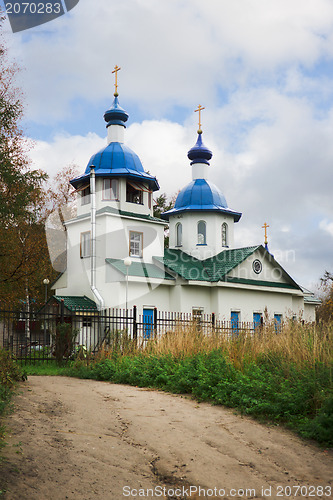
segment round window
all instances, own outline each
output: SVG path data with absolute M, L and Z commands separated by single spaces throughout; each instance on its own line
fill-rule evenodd
M 255 259 L 257 260 L 254 260 L 252 265 L 253 271 L 257 274 L 261 273 L 262 269 L 262 264 L 260 260 L 259 259 Z

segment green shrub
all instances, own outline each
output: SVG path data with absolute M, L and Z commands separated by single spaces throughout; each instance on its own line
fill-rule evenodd
M 74 352 L 74 346 L 75 340 L 78 334 L 79 333 L 77 329 L 72 328 L 72 325 L 68 323 L 59 323 L 56 327 L 56 332 L 52 336 L 54 345 L 54 349 L 53 353 L 58 364 L 61 365 L 64 360 L 68 360 Z
M 3 415 L 12 395 L 14 386 L 18 381 L 26 379 L 26 375 L 21 369 L 15 362 L 12 357 L 11 353 L 0 348 L 0 416 Z M 3 440 L 5 431 L 3 426 L 0 426 L 0 449 L 3 445 Z
M 333 446 L 333 396 L 332 394 L 327 397 L 322 406 L 319 410 L 317 415 L 312 419 L 307 419 L 303 422 L 300 423 L 299 430 L 301 435 L 307 438 L 314 439 L 320 443 L 324 444 L 327 446 Z
M 322 443 L 330 443 L 330 435 L 333 435 L 333 408 L 331 375 L 332 367 L 320 362 L 313 364 L 304 362 L 301 366 L 269 353 L 258 357 L 257 361 L 249 360 L 240 368 L 235 366 L 222 350 L 219 349 L 208 353 L 201 353 L 186 357 L 173 356 L 169 354 L 159 355 L 115 356 L 111 359 L 105 359 L 85 368 L 84 376 L 91 378 L 144 387 L 153 387 L 177 393 L 189 393 L 201 401 L 208 401 L 238 409 L 242 413 L 258 418 L 284 424 L 298 431 L 304 436 L 311 437 Z
M 19 381 L 25 378 L 24 374 L 21 368 L 18 366 L 10 352 L 0 348 L 0 386 L 5 389 L 11 389 L 15 385 L 17 381 Z

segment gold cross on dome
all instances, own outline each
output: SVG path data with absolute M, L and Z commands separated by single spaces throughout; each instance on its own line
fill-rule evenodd
M 115 97 L 118 96 L 118 89 L 117 74 L 118 72 L 121 68 L 116 65 L 114 68 L 113 72 L 112 70 L 112 75 L 114 72 L 115 76 L 115 91 L 114 95 Z
M 267 244 L 268 243 L 267 238 L 267 228 L 270 227 L 266 222 L 265 222 L 263 226 L 261 227 L 265 229 L 265 242 L 263 243 Z
M 200 104 L 198 107 L 199 108 L 195 110 L 195 112 L 199 112 L 199 126 L 198 133 L 200 134 L 202 133 L 201 126 L 201 111 L 206 108 L 204 106 L 203 108 Z

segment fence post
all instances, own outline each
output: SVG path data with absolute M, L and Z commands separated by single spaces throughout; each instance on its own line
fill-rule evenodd
M 64 323 L 64 299 L 61 299 L 60 308 L 60 317 L 61 323 Z
M 213 331 L 215 328 L 215 314 L 213 311 L 211 318 L 212 325 Z
M 133 307 L 133 339 L 137 340 L 137 307 L 135 304 Z
M 157 309 L 155 306 L 154 311 L 154 315 L 153 319 L 154 323 L 154 336 L 156 339 L 157 333 Z

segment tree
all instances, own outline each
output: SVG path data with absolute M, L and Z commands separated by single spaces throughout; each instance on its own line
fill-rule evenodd
M 170 199 L 169 200 L 166 194 L 167 193 L 162 193 L 154 200 L 153 213 L 154 217 L 160 218 L 162 213 L 169 210 L 174 207 L 175 200 L 175 196 L 174 196 Z
M 162 193 L 154 200 L 153 213 L 154 217 L 160 218 L 162 213 L 163 213 L 173 208 L 178 193 L 174 195 L 171 199 L 168 199 L 166 193 Z M 169 229 L 167 225 L 166 225 L 164 229 L 164 247 L 168 249 L 169 243 Z
M 63 213 L 61 217 L 67 220 L 67 216 L 71 217 L 76 215 L 76 204 L 77 194 L 75 188 L 70 184 L 70 180 L 74 178 L 78 175 L 79 167 L 73 163 L 71 163 L 60 170 L 54 178 L 53 188 L 52 186 L 49 191 L 51 198 L 53 210 L 60 210 L 65 208 L 66 210 L 62 210 Z
M 4 18 L 0 11 L 0 301 L 5 302 L 17 302 L 31 296 L 31 293 L 39 295 L 43 287 L 41 283 L 46 273 L 50 275 L 50 265 L 46 249 L 46 241 L 44 231 L 44 222 L 47 212 L 47 198 L 45 194 L 45 183 L 47 176 L 44 172 L 31 169 L 28 154 L 31 144 L 24 136 L 19 124 L 23 114 L 23 108 L 21 92 L 15 85 L 15 77 L 18 71 L 16 64 L 9 62 L 7 52 L 1 31 Z
M 15 77 L 18 71 L 16 64 L 9 62 L 1 31 L 4 18 L 0 11 L 0 128 L 0 225 L 4 228 L 16 223 L 17 218 L 28 217 L 31 204 L 31 198 L 35 196 L 35 190 L 40 188 L 47 177 L 43 172 L 29 169 L 29 161 L 27 153 L 32 144 L 24 137 L 18 123 L 23 114 L 23 108 L 20 90 L 15 87 Z
M 333 273 L 326 271 L 321 279 L 320 278 L 321 283 L 321 287 L 323 291 L 322 303 L 317 310 L 317 319 L 324 322 L 333 321 Z
M 76 190 L 70 185 L 69 181 L 78 175 L 78 166 L 71 164 L 62 169 L 56 176 L 53 184 L 48 193 L 51 209 L 45 225 L 49 252 L 53 267 L 57 272 L 63 272 L 67 266 L 67 248 L 66 229 L 65 222 L 70 219 L 75 217 L 77 212 L 76 202 L 77 196 Z

